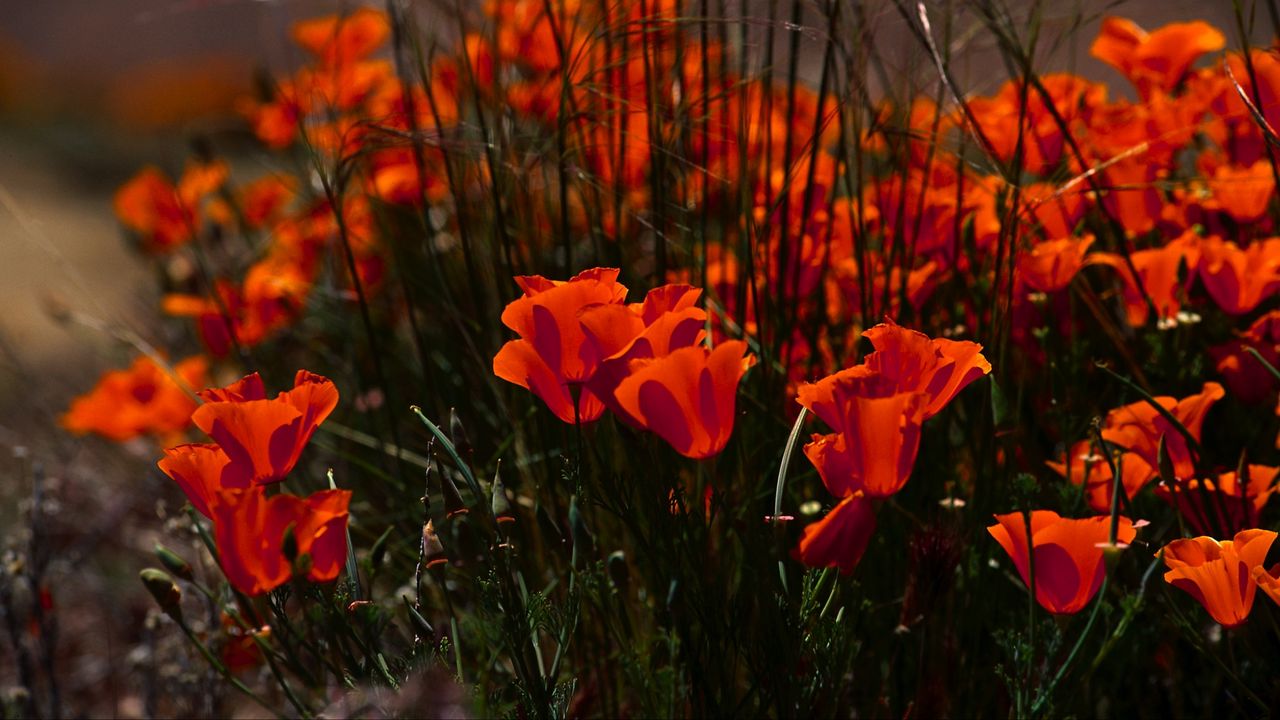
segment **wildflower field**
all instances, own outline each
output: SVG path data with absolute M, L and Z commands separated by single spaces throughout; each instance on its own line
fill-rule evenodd
M 1280 712 L 1280 511 L 1273 502 L 1280 464 L 1280 10 L 1275 0 L 1223 0 L 1210 22 L 1188 14 L 1142 28 L 1119 3 L 926 0 L 389 0 L 293 18 L 276 41 L 295 62 L 256 73 L 228 123 L 191 126 L 168 164 L 140 164 L 113 194 L 119 236 L 93 239 L 139 258 L 159 299 L 143 323 L 119 323 L 55 297 L 45 307 L 99 363 L 100 381 L 58 398 L 55 421 L 14 420 L 0 473 L 0 716 L 319 717 L 1268 717 Z M 10 438 L 53 436 L 29 447 Z

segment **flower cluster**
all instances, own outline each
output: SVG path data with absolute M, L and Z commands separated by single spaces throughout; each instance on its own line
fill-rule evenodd
M 230 583 L 248 596 L 271 591 L 298 573 L 317 583 L 335 580 L 345 563 L 347 552 L 346 532 L 351 491 L 333 489 L 318 491 L 304 498 L 281 492 L 268 497 L 268 488 L 283 481 L 293 469 L 313 433 L 337 405 L 338 393 L 332 381 L 300 369 L 293 388 L 268 399 L 261 377 L 256 372 L 226 387 L 200 391 L 203 402 L 192 414 L 191 421 L 216 442 L 168 447 L 157 465 L 181 488 L 196 510 L 213 521 L 220 564 Z
M 734 427 L 736 389 L 743 375 L 756 361 L 741 340 L 728 340 L 711 349 L 705 345 L 707 314 L 695 305 L 702 291 L 687 285 L 669 284 L 650 291 L 642 302 L 626 304 L 627 288 L 617 282 L 618 270 L 598 268 L 582 272 L 568 281 L 552 281 L 536 275 L 516 278 L 525 295 L 507 305 L 501 322 L 521 337 L 505 344 L 493 360 L 494 375 L 537 393 L 559 419 L 568 423 L 587 423 L 599 419 L 607 407 L 625 424 L 658 434 L 683 456 L 698 459 L 714 456 L 724 449 Z
M 821 520 L 807 527 L 794 554 L 804 564 L 815 567 L 833 566 L 848 574 L 856 567 L 875 527 L 871 499 L 889 497 L 901 490 L 910 477 L 920 446 L 922 423 L 942 411 L 961 390 L 992 370 L 978 344 L 971 342 L 931 338 L 888 321 L 863 333 L 875 349 L 860 364 L 800 388 L 797 400 L 836 432 L 814 436 L 804 449 L 827 489 L 840 502 Z

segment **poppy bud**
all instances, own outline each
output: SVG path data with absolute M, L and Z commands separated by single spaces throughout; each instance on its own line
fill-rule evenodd
M 163 571 L 153 568 L 146 568 L 140 572 L 140 579 L 163 611 L 177 622 L 182 623 L 181 598 L 181 591 L 171 577 Z
M 448 559 L 444 548 L 435 529 L 432 521 L 428 520 L 423 529 L 422 546 L 423 557 L 428 568 L 447 563 Z
M 621 592 L 625 592 L 629 584 L 629 568 L 624 551 L 618 550 L 610 554 L 607 559 L 607 567 L 610 579 L 615 588 Z
M 414 606 L 406 596 L 403 600 L 407 613 L 417 635 L 421 637 L 434 637 L 435 631 L 433 627 L 425 618 Z
M 444 501 L 447 519 L 451 519 L 456 516 L 467 514 L 469 511 L 456 485 L 448 474 L 441 469 L 439 474 L 441 478 L 441 490 Z
M 155 546 L 155 553 L 160 561 L 169 572 L 186 581 L 192 581 L 194 576 L 191 565 L 185 560 L 171 550 L 158 543 Z
M 501 480 L 500 476 L 496 472 L 492 488 L 492 511 L 496 521 L 501 524 L 515 521 L 514 511 L 506 492 L 505 486 Z
M 581 557 L 594 552 L 594 538 L 586 524 L 578 505 L 577 496 L 572 496 L 568 513 L 571 535 L 573 542 L 573 548 L 576 556 Z

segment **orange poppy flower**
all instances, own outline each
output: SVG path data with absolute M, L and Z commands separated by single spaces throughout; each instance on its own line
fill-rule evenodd
M 1108 442 L 1137 454 L 1152 468 L 1159 467 L 1158 447 L 1162 437 L 1177 478 L 1191 478 L 1195 473 L 1195 466 L 1185 439 L 1164 416 L 1144 400 L 1109 411 L 1104 423 L 1101 436 Z M 1169 396 L 1158 396 L 1153 399 L 1180 422 L 1193 437 L 1199 441 L 1204 420 L 1210 408 L 1226 394 L 1222 386 L 1214 382 L 1207 382 L 1200 393 L 1178 400 Z
M 1259 160 L 1250 166 L 1238 167 L 1227 164 L 1219 166 L 1207 183 L 1217 205 L 1237 222 L 1249 223 L 1261 220 L 1276 189 L 1271 166 L 1269 160 Z
M 922 333 L 899 326 L 890 319 L 863 332 L 876 351 L 865 357 L 865 363 L 872 371 L 882 374 L 900 389 L 923 392 L 928 396 L 924 411 L 924 420 L 932 417 L 942 410 L 960 391 L 979 378 L 991 372 L 991 365 L 981 353 L 982 345 L 968 341 L 957 341 L 944 338 L 929 338 Z
M 896 493 L 908 480 L 918 453 L 921 429 L 928 397 L 924 392 L 898 390 L 894 384 L 864 365 L 841 372 L 817 384 L 801 386 L 798 400 L 838 431 L 824 436 L 816 435 L 804 448 L 805 453 L 818 471 L 829 491 L 839 498 L 860 490 L 872 497 L 885 497 Z
M 168 315 L 194 318 L 199 335 L 209 353 L 215 357 L 225 357 L 237 343 L 240 347 L 254 347 L 294 321 L 312 288 L 312 270 L 306 257 L 300 261 L 277 246 L 272 252 L 249 268 L 241 286 L 220 278 L 214 283 L 218 299 L 196 295 L 170 294 L 162 298 L 161 308 Z M 370 278 L 361 271 L 361 278 L 367 285 Z M 288 236 L 288 232 L 280 232 L 277 239 Z M 364 255 L 357 262 L 368 259 Z
M 361 7 L 348 15 L 330 15 L 301 21 L 294 24 L 292 30 L 293 39 L 300 46 L 314 55 L 321 64 L 332 67 L 365 58 L 379 48 L 390 35 L 391 28 L 389 20 L 385 13 L 369 7 Z
M 1106 513 L 1110 511 L 1114 479 L 1111 468 L 1105 457 L 1098 453 L 1091 442 L 1085 440 L 1072 445 L 1067 457 L 1060 462 L 1048 461 L 1046 465 L 1076 486 L 1083 485 L 1086 503 L 1095 512 Z M 1149 482 L 1158 477 L 1155 469 L 1136 453 L 1128 452 L 1121 454 L 1116 462 L 1121 475 L 1122 487 L 1127 498 L 1131 499 Z
M 164 473 L 178 484 L 195 509 L 207 517 L 212 517 L 211 505 L 216 499 L 220 490 L 249 488 L 249 475 L 240 467 L 232 467 L 230 459 L 217 444 L 183 444 L 163 450 L 165 456 L 156 463 Z
M 1047 293 L 1056 292 L 1065 288 L 1083 265 L 1085 254 L 1094 241 L 1093 235 L 1087 235 L 1080 238 L 1067 238 L 1035 243 L 1030 251 L 1019 256 L 1017 267 L 1018 277 L 1029 287 L 1037 291 Z
M 1262 589 L 1264 593 L 1276 603 L 1280 603 L 1280 563 L 1274 565 L 1268 570 L 1260 565 L 1256 567 L 1252 568 L 1251 575 L 1258 588 Z
M 1130 235 L 1140 235 L 1151 231 L 1162 214 L 1164 202 L 1156 184 L 1161 169 L 1149 158 L 1138 155 L 1117 160 L 1108 166 L 1104 173 L 1106 191 L 1102 198 L 1103 206 L 1111 217 L 1115 218 Z
M 621 408 L 643 428 L 659 435 L 682 455 L 696 459 L 711 457 L 722 451 L 732 434 L 738 384 L 744 374 L 755 362 L 755 357 L 746 352 L 746 343 L 739 340 L 721 342 L 713 351 L 699 345 L 676 349 L 665 356 L 631 361 L 629 375 L 617 386 L 614 395 Z
M 274 589 L 291 579 L 295 567 L 284 554 L 284 538 L 290 529 L 295 540 L 299 561 L 297 567 L 306 569 L 306 577 L 313 582 L 328 582 L 337 578 L 347 558 L 347 537 L 348 509 L 351 492 L 344 490 L 323 490 L 304 498 L 286 494 L 280 494 L 267 498 L 261 486 L 243 490 L 222 490 L 213 506 L 214 533 L 221 566 L 227 578 L 237 590 L 251 596 L 259 595 Z
M 228 172 L 226 165 L 220 162 L 206 164 L 191 162 L 175 187 L 163 172 L 153 166 L 144 168 L 117 191 L 114 198 L 115 213 L 122 224 L 139 235 L 144 249 L 150 252 L 167 252 L 190 241 L 200 224 L 199 205 L 203 199 L 216 191 L 225 182 Z
M 641 428 L 642 423 L 632 416 L 617 402 L 614 393 L 619 384 L 630 374 L 632 361 L 664 357 L 677 349 L 701 344 L 705 336 L 706 312 L 694 305 L 702 290 L 681 284 L 671 284 L 650 290 L 643 303 L 625 305 L 611 304 L 588 307 L 579 316 L 579 322 L 588 340 L 602 360 L 585 387 L 624 421 Z
M 1156 488 L 1156 494 L 1178 510 L 1196 532 L 1205 534 L 1219 530 L 1226 533 L 1232 533 L 1257 526 L 1260 513 L 1276 490 L 1277 467 L 1249 464 L 1247 468 L 1247 486 L 1239 480 L 1235 471 L 1221 473 L 1217 479 L 1190 479 L 1171 486 L 1161 482 Z
M 820 520 L 806 526 L 798 545 L 790 553 L 794 559 L 809 567 L 837 567 L 842 574 L 849 574 L 855 569 L 866 549 L 875 530 L 875 514 L 870 501 L 862 492 L 856 492 L 845 497 Z
M 1242 315 L 1250 312 L 1262 302 L 1280 290 L 1280 237 L 1255 241 L 1242 250 L 1233 242 L 1211 237 L 1200 241 L 1201 257 L 1198 269 L 1199 275 L 1207 291 L 1222 310 L 1232 315 Z
M 1089 50 L 1092 55 L 1114 67 L 1127 77 L 1144 96 L 1154 90 L 1171 91 L 1176 87 L 1192 64 L 1203 54 L 1220 50 L 1225 46 L 1225 37 L 1216 29 L 1204 21 L 1167 24 L 1149 34 L 1127 18 L 1109 17 L 1104 20 L 1099 35 Z
M 941 411 L 960 390 L 992 369 L 976 343 L 933 338 L 888 321 L 863 332 L 875 349 L 861 364 L 798 388 L 797 400 L 837 432 L 824 436 L 817 435 L 804 449 L 834 496 L 841 497 L 859 489 L 874 497 L 891 495 L 901 489 L 909 477 L 919 446 L 921 423 Z
M 1097 592 L 1104 578 L 1103 547 L 1109 540 L 1110 518 L 1103 516 L 1080 519 L 1062 518 L 1054 511 L 1038 510 L 1031 513 L 1031 544 L 1034 560 L 1036 601 L 1053 614 L 1074 614 L 1084 608 Z M 1013 560 L 1024 582 L 1030 584 L 1031 556 L 1028 551 L 1026 519 L 1021 512 L 994 516 L 998 524 L 986 528 Z M 1136 529 L 1129 519 L 1121 517 L 1115 542 L 1129 544 L 1136 535 Z
M 1123 296 L 1128 321 L 1131 326 L 1140 327 L 1148 321 L 1149 309 L 1141 293 L 1144 288 L 1156 311 L 1158 321 L 1168 321 L 1174 318 L 1181 309 L 1182 298 L 1193 281 L 1200 257 L 1200 239 L 1192 229 L 1162 247 L 1133 252 L 1130 257 L 1139 275 L 1135 278 L 1124 259 L 1116 254 L 1099 252 L 1090 254 L 1085 264 L 1098 264 L 1110 266 L 1117 271 L 1122 282 Z
M 1054 185 L 1047 183 L 1036 183 L 1023 187 L 1023 196 L 1032 215 L 1039 224 L 1046 238 L 1067 238 L 1073 235 L 1077 224 L 1085 211 L 1084 195 L 1078 190 L 1059 191 Z
M 1172 541 L 1160 551 L 1168 571 L 1164 576 L 1166 582 L 1188 593 L 1200 603 L 1216 622 L 1225 627 L 1235 627 L 1245 622 L 1251 610 L 1257 586 L 1253 578 L 1255 571 L 1260 568 L 1278 533 L 1267 530 L 1251 529 L 1238 532 L 1232 540 L 1219 541 L 1207 536 Z
M 244 223 L 251 228 L 259 228 L 278 218 L 284 210 L 295 198 L 297 181 L 292 177 L 285 175 L 267 175 L 246 185 L 237 193 L 239 200 L 239 210 Z
M 542 399 L 556 416 L 566 423 L 576 422 L 571 387 L 579 392 L 577 420 L 585 423 L 598 419 L 604 410 L 604 405 L 586 386 L 602 359 L 594 343 L 588 342 L 579 321 L 579 314 L 592 305 L 623 304 L 627 291 L 626 287 L 617 283 L 618 269 L 596 268 L 584 271 L 568 281 L 554 281 L 538 276 L 522 276 L 515 279 L 526 295 L 508 304 L 502 315 L 502 323 L 520 335 L 520 339 L 507 342 L 494 358 L 493 368 L 495 376 L 531 390 Z
M 281 481 L 295 465 L 303 449 L 318 426 L 332 412 L 338 401 L 338 391 L 329 379 L 300 369 L 295 378 L 294 389 L 279 393 L 275 399 L 267 399 L 260 379 L 256 373 L 225 389 L 206 390 L 200 394 L 207 402 L 194 411 L 192 421 L 215 440 L 229 458 L 233 474 L 247 476 L 248 482 L 258 484 Z
M 128 369 L 109 371 L 103 374 L 93 390 L 75 399 L 60 420 L 62 427 L 77 434 L 96 433 L 119 443 L 146 434 L 152 434 L 165 439 L 176 436 L 189 426 L 197 403 L 175 380 L 149 358 L 140 355 Z M 208 362 L 203 356 L 192 356 L 181 361 L 173 367 L 174 374 L 189 388 L 201 387 L 207 383 Z

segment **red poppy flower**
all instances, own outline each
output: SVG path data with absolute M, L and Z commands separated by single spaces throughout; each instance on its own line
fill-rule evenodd
M 737 390 L 741 377 L 755 362 L 755 357 L 747 353 L 745 341 L 724 341 L 713 350 L 698 346 L 680 348 L 662 357 L 631 362 L 629 375 L 618 386 L 614 394 L 621 408 L 643 428 L 659 435 L 681 454 L 694 459 L 703 459 L 717 454 L 725 447 L 733 431 Z
M 261 486 L 243 490 L 222 490 L 212 506 L 216 541 L 223 573 L 237 590 L 252 596 L 268 592 L 289 580 L 294 568 L 284 554 L 285 532 L 292 528 L 299 559 L 309 557 L 298 566 L 307 568 L 306 577 L 313 582 L 329 582 L 337 577 L 346 561 L 348 509 L 351 493 L 344 490 L 327 490 L 314 493 L 305 499 L 284 493 L 267 498 Z
M 1204 21 L 1172 23 L 1148 33 L 1127 18 L 1109 17 L 1104 20 L 1098 37 L 1090 48 L 1091 54 L 1116 68 L 1123 74 L 1146 96 L 1153 90 L 1171 91 L 1176 87 L 1192 64 L 1203 54 L 1223 49 L 1226 38 L 1216 29 Z
M 1102 546 L 1109 541 L 1110 518 L 1102 516 L 1080 519 L 1062 518 L 1054 511 L 1038 510 L 1031 513 L 1031 544 L 1034 560 L 1036 601 L 1053 614 L 1074 614 L 1084 608 L 1098 591 L 1105 574 Z M 1021 512 L 994 516 L 998 524 L 986 528 L 1013 560 L 1024 582 L 1030 584 L 1031 557 L 1028 551 L 1026 519 Z M 1135 527 L 1128 518 L 1121 517 L 1115 542 L 1129 544 L 1136 535 Z
M 806 526 L 799 543 L 790 553 L 794 559 L 809 567 L 837 567 L 844 575 L 854 571 L 865 551 L 875 530 L 875 515 L 869 499 L 860 491 L 844 497 L 820 520 Z
M 294 388 L 267 400 L 260 378 L 254 374 L 225 389 L 204 391 L 201 395 L 208 401 L 192 414 L 193 422 L 216 441 L 229 458 L 235 473 L 245 473 L 251 483 L 261 484 L 281 481 L 295 465 L 303 449 L 316 429 L 337 405 L 338 391 L 329 379 L 300 369 L 295 378 Z
M 152 434 L 166 439 L 177 436 L 190 425 L 191 413 L 196 409 L 196 402 L 178 383 L 148 357 L 137 357 L 129 369 L 109 371 L 103 374 L 93 390 L 73 400 L 68 410 L 59 420 L 65 429 L 78 434 L 95 433 L 118 442 L 123 442 L 145 434 Z M 192 356 L 181 361 L 173 367 L 174 374 L 189 388 L 200 387 L 207 383 L 208 362 L 202 356 Z
M 1257 586 L 1253 578 L 1254 572 L 1260 568 L 1278 533 L 1267 530 L 1251 529 L 1238 532 L 1232 540 L 1220 541 L 1204 536 L 1188 539 L 1174 540 L 1162 549 L 1161 555 L 1169 571 L 1164 574 L 1165 581 L 1191 595 L 1200 603 L 1216 622 L 1225 627 L 1235 627 L 1245 622 L 1251 610 Z
M 1110 411 L 1104 422 L 1102 437 L 1108 442 L 1137 454 L 1153 469 L 1159 466 L 1158 447 L 1162 437 L 1177 478 L 1191 478 L 1195 473 L 1195 466 L 1185 439 L 1164 416 L 1149 403 L 1143 400 Z M 1154 397 L 1155 401 L 1181 423 L 1192 436 L 1199 441 L 1204 420 L 1210 408 L 1225 395 L 1222 386 L 1214 382 L 1206 382 L 1201 393 L 1179 400 L 1169 396 Z
M 1164 482 L 1156 486 L 1156 494 L 1178 510 L 1197 533 L 1205 534 L 1218 529 L 1229 534 L 1257 526 L 1260 513 L 1276 490 L 1277 467 L 1249 464 L 1247 468 L 1247 485 L 1238 478 L 1235 471 L 1222 473 L 1215 479 L 1192 479 L 1182 481 L 1170 486 Z
M 581 273 L 568 281 L 558 282 L 538 276 L 526 276 L 515 278 L 526 294 L 509 304 L 502 314 L 502 323 L 520 335 L 520 339 L 507 342 L 494 358 L 493 368 L 496 376 L 531 390 L 541 398 L 558 418 L 567 423 L 595 421 L 603 413 L 604 404 L 584 386 L 594 373 L 602 358 L 595 344 L 588 342 L 579 321 L 579 315 L 587 308 L 598 305 L 623 303 L 628 289 L 616 282 L 619 271 L 615 269 L 595 268 Z M 579 392 L 578 411 L 575 418 L 571 387 Z

